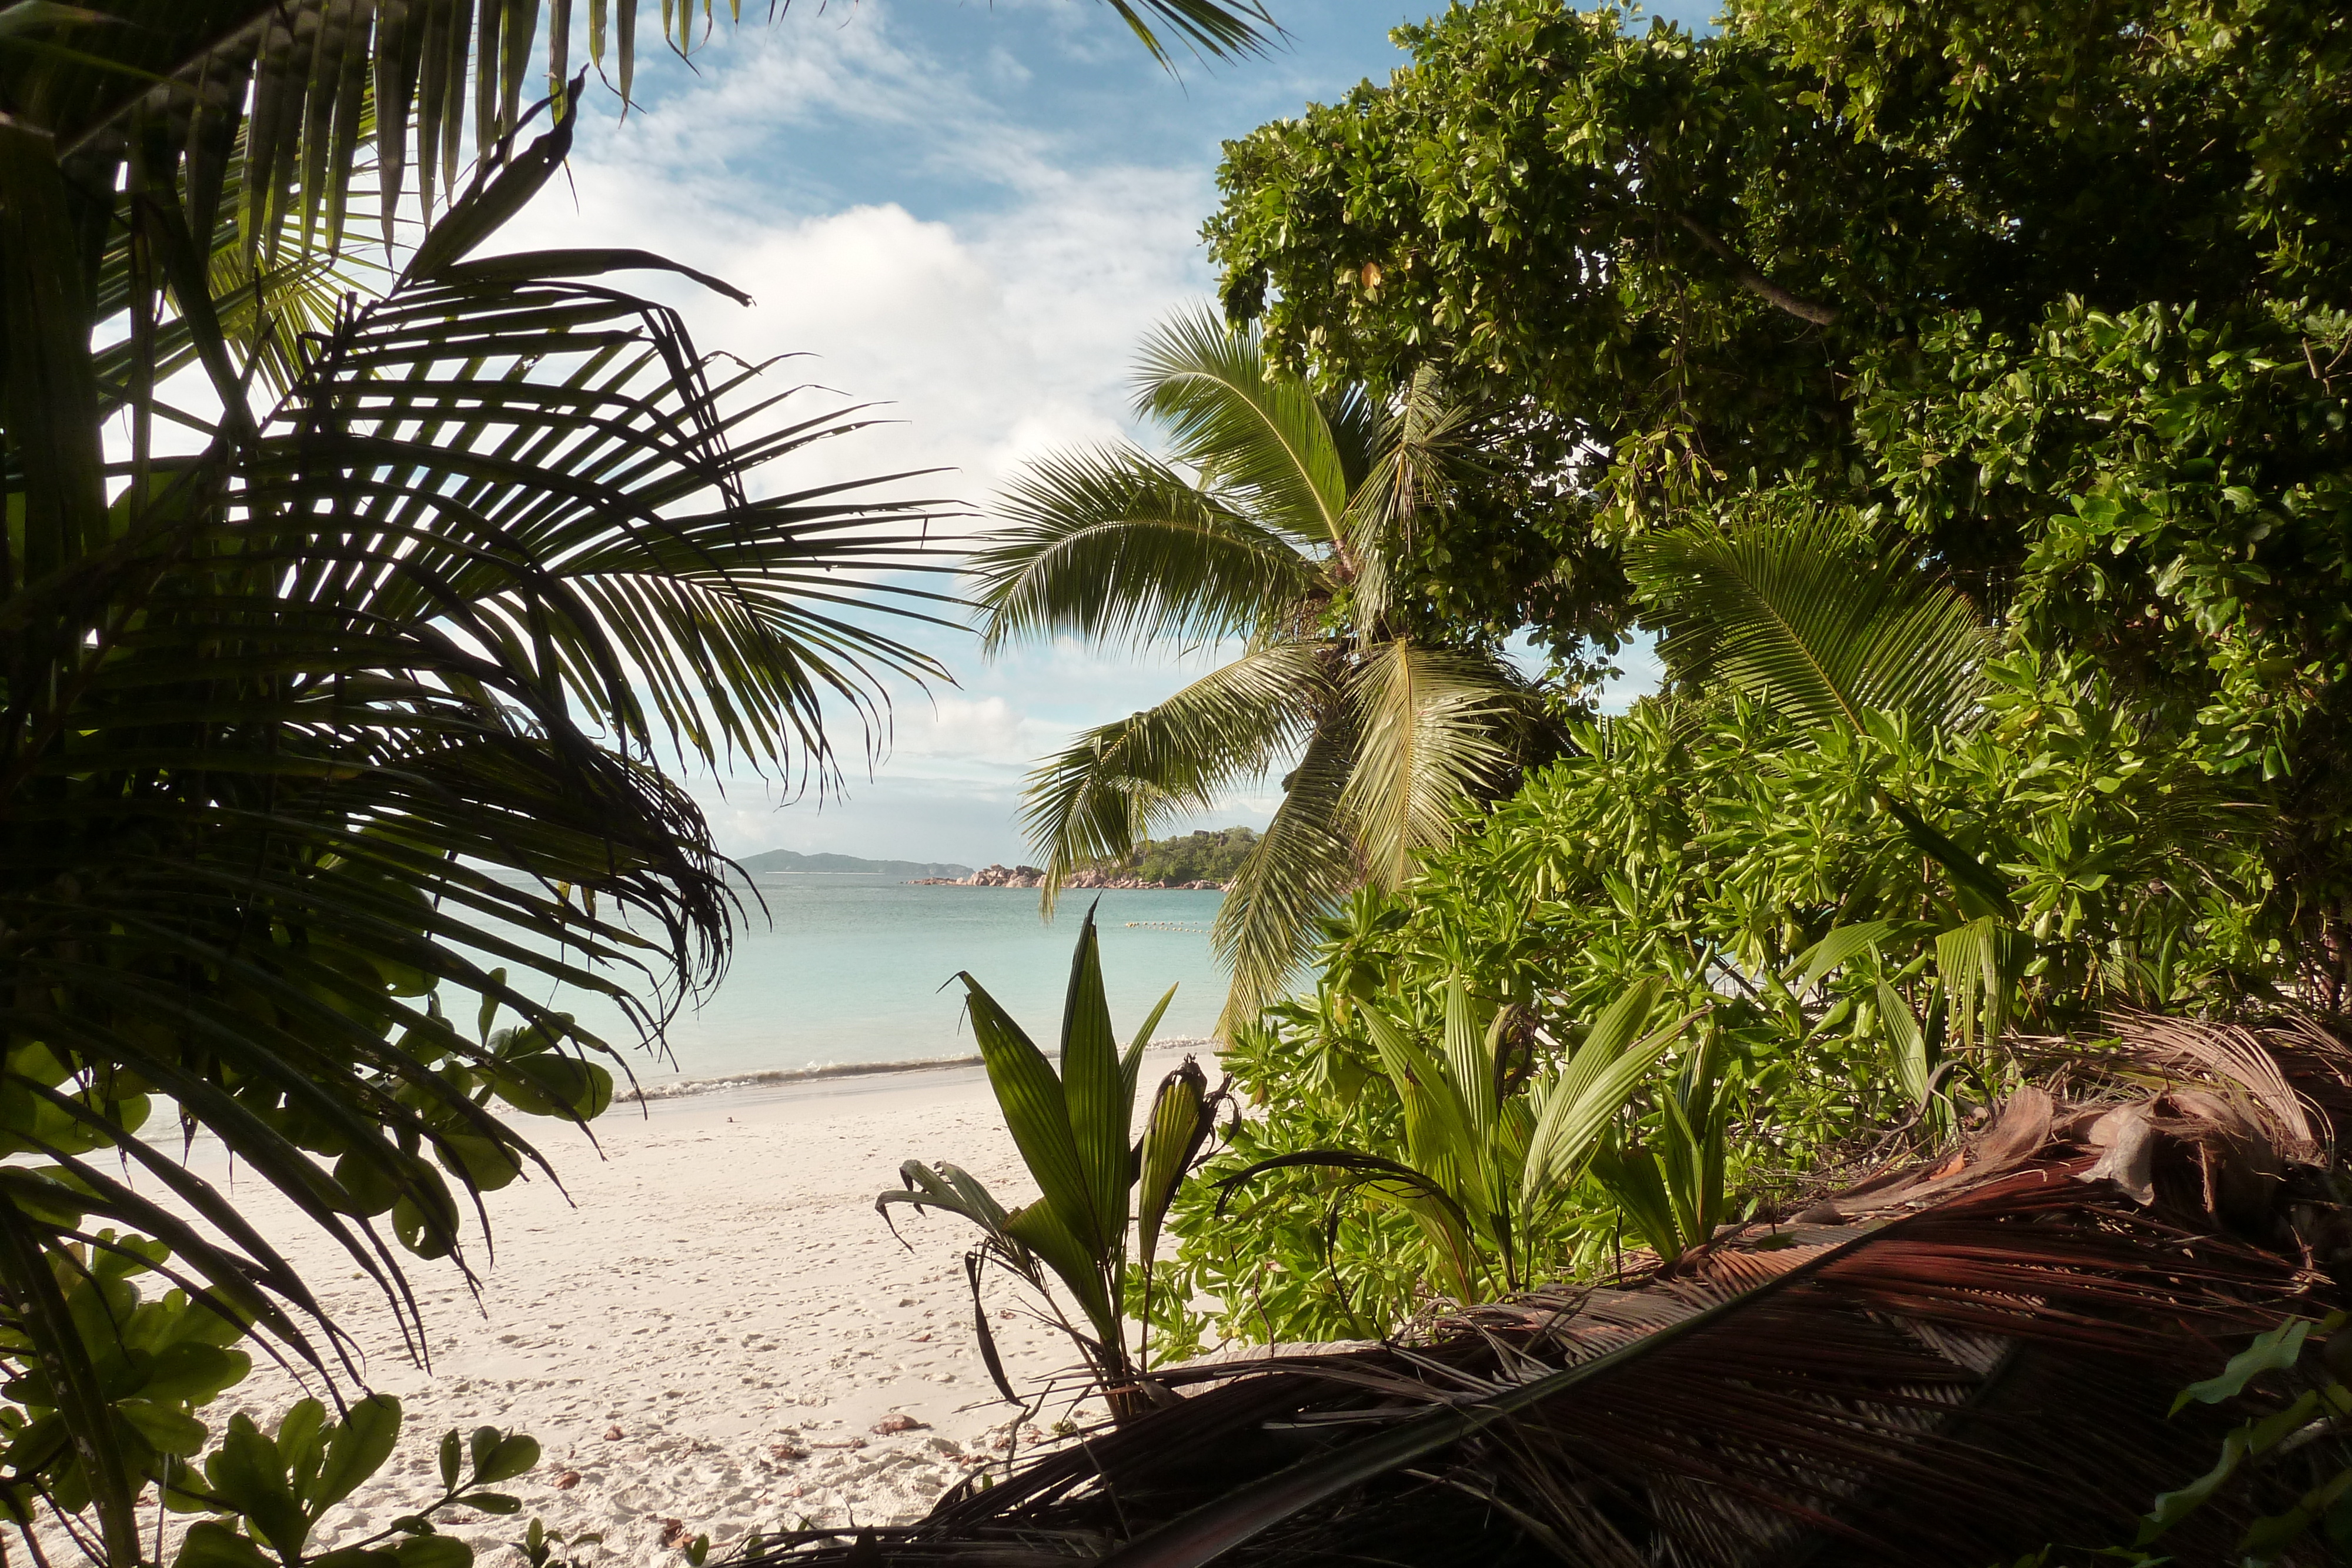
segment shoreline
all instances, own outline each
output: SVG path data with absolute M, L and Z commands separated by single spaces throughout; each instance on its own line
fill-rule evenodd
M 965 1259 L 978 1235 L 950 1213 L 876 1212 L 876 1194 L 898 1188 L 906 1160 L 951 1161 L 1012 1204 L 1035 1191 L 979 1066 L 857 1063 L 761 1084 L 722 1079 L 605 1117 L 590 1136 L 548 1140 L 555 1181 L 530 1173 L 491 1199 L 489 1236 L 466 1223 L 470 1278 L 451 1263 L 403 1257 L 431 1361 L 415 1363 L 379 1290 L 341 1248 L 264 1183 L 197 1159 L 352 1334 L 364 1385 L 404 1401 L 403 1438 L 389 1464 L 320 1527 L 319 1549 L 352 1543 L 438 1494 L 434 1438 L 487 1424 L 531 1433 L 542 1445 L 541 1463 L 500 1490 L 520 1500 L 519 1518 L 455 1516 L 448 1529 L 480 1551 L 482 1568 L 522 1568 L 508 1547 L 532 1515 L 562 1533 L 603 1531 L 609 1568 L 680 1568 L 679 1543 L 707 1531 L 719 1554 L 752 1531 L 913 1522 L 949 1488 L 1022 1448 L 1053 1441 L 1061 1416 L 1084 1425 L 1103 1414 L 1073 1387 L 1041 1409 L 1004 1406 L 977 1352 Z M 987 1275 L 985 1305 L 1006 1373 L 1026 1396 L 1042 1392 L 1070 1366 L 1072 1347 L 1034 1316 L 1009 1277 Z M 268 1429 L 301 1390 L 289 1368 L 265 1364 L 204 1416 L 214 1427 L 242 1408 Z M 1170 1038 L 1152 1042 L 1151 1074 L 1207 1042 Z
M 851 1079 L 901 1076 L 981 1067 L 983 1060 L 978 1053 L 950 1057 L 911 1059 L 870 1062 L 836 1062 L 786 1069 L 764 1069 L 708 1077 L 660 1081 L 614 1093 L 614 1105 L 646 1105 L 717 1094 L 779 1089 Z M 1171 1036 L 1154 1039 L 1146 1047 L 1147 1053 L 1181 1050 L 1214 1056 L 1219 1043 L 1213 1037 Z

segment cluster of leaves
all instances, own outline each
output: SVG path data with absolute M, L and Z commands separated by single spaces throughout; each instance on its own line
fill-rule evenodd
M 2292 934 L 2305 985 L 2332 1005 L 2347 964 L 2342 624 L 2352 469 L 2342 385 L 2352 267 L 2344 194 L 2352 185 L 2352 48 L 2336 7 L 2303 0 L 2066 0 L 2039 7 L 1885 5 L 1865 0 L 1748 0 L 1707 37 L 1542 0 L 1498 0 L 1399 31 L 1415 60 L 1390 80 L 1227 144 L 1223 209 L 1209 225 L 1231 317 L 1263 323 L 1273 350 L 1321 374 L 1395 385 L 1434 366 L 1461 394 L 1513 411 L 1517 471 L 1557 477 L 1570 503 L 1508 523 L 1518 549 L 1495 549 L 1496 513 L 1461 512 L 1462 550 L 1417 561 L 1472 616 L 1517 601 L 1558 643 L 1628 626 L 1643 610 L 1624 569 L 1629 542 L 1664 526 L 1715 527 L 1747 508 L 1831 507 L 1903 543 L 2047 662 L 2087 655 L 2152 738 L 2188 738 L 2234 803 L 2277 811 L 2266 863 L 2301 913 Z M 1549 575 L 1498 585 L 1496 570 Z
M 2055 1568 L 2058 1563 L 2118 1562 L 2152 1568 L 2179 1560 L 2165 1551 L 2167 1536 L 2221 1495 L 2250 1490 L 2278 1510 L 2256 1518 L 2244 1531 L 2231 1557 L 2237 1568 L 2273 1568 L 2273 1564 L 2307 1561 L 2315 1547 L 2332 1563 L 2352 1557 L 2352 1449 L 2343 1435 L 2352 1416 L 2352 1387 L 2344 1380 L 2352 1368 L 2347 1314 L 2338 1312 L 2320 1320 L 2292 1316 L 2257 1337 L 2216 1375 L 2186 1387 L 2174 1403 L 2173 1415 L 2195 1403 L 2266 1405 L 2229 1432 L 2212 1467 L 2203 1475 L 2155 1499 L 2128 1546 L 2084 1551 L 2052 1546 L 2018 1561 L 2013 1568 Z
M 372 1535 L 320 1554 L 307 1549 L 328 1514 L 383 1466 L 396 1446 L 403 1419 L 400 1402 L 390 1396 L 372 1395 L 352 1403 L 339 1420 L 331 1420 L 320 1400 L 304 1398 L 287 1410 L 273 1433 L 265 1433 L 246 1415 L 234 1416 L 219 1446 L 201 1467 L 179 1466 L 164 1483 L 163 1500 L 169 1510 L 213 1515 L 190 1526 L 173 1560 L 175 1568 L 468 1568 L 474 1554 L 470 1544 L 435 1527 L 434 1516 L 455 1507 L 496 1516 L 520 1512 L 518 1499 L 488 1489 L 526 1473 L 540 1461 L 541 1446 L 529 1436 L 480 1427 L 463 1440 L 454 1429 L 442 1437 L 436 1456 L 442 1494 L 419 1511 L 398 1517 Z M 544 1542 L 544 1528 L 534 1519 L 530 1533 Z
M 1148 840 L 1130 852 L 1125 861 L 1115 867 L 1098 864 L 1098 868 L 1154 882 L 1225 881 L 1231 878 L 1259 841 L 1256 832 L 1245 826 L 1213 831 L 1205 830 L 1161 840 Z
M 1973 318 L 1943 323 L 1908 354 L 1873 359 L 1857 380 L 1858 442 L 1889 492 L 1882 525 L 1920 538 L 1956 528 L 2011 528 L 2026 547 L 2009 590 L 2015 641 L 2092 659 L 2155 732 L 2178 737 L 2235 798 L 2277 813 L 2269 860 L 2305 907 L 2303 951 L 2328 1006 L 2345 981 L 2335 923 L 2347 893 L 2341 840 L 2352 813 L 2344 780 L 2352 736 L 2352 444 L 2344 364 L 2352 355 L 2352 317 L 2296 304 L 2212 321 L 2197 308 L 2153 304 L 2109 314 L 2071 302 L 2013 338 Z
M 1150 1364 L 1155 1256 L 1169 1204 L 1213 1130 L 1222 1090 L 1213 1094 L 1192 1058 L 1162 1079 L 1148 1103 L 1139 1136 L 1134 1130 L 1142 1054 L 1175 992 L 1171 986 L 1121 1051 L 1113 1033 L 1101 973 L 1098 938 L 1091 908 L 1080 929 L 1058 1040 L 1059 1070 L 971 975 L 963 974 L 968 1012 L 1003 1121 L 1040 1195 L 1008 1210 L 976 1177 L 952 1163 L 909 1160 L 901 1166 L 902 1187 L 879 1194 L 875 1207 L 887 1221 L 895 1204 L 956 1214 L 980 1228 L 982 1243 L 965 1259 L 980 1350 L 998 1390 L 1008 1402 L 1020 1403 L 999 1358 L 982 1295 L 982 1270 L 991 1264 L 1013 1275 L 1084 1355 L 1089 1377 L 1120 1413 L 1141 1406 L 1138 1379 Z M 1143 1332 L 1130 1347 L 1126 1322 L 1131 1301 Z
M 1578 753 L 1543 771 L 1399 895 L 1363 895 L 1328 929 L 1318 993 L 1269 1012 L 1227 1058 L 1242 1089 L 1266 1110 L 1208 1170 L 1214 1180 L 1265 1160 L 1335 1146 L 1405 1158 L 1412 1138 L 1359 997 L 1424 998 L 1420 1028 L 1436 1038 L 1435 1002 L 1464 978 L 1498 1004 L 1523 1008 L 1538 1059 L 1570 1051 L 1613 1004 L 1653 985 L 1713 1020 L 1701 1038 L 1717 1058 L 1630 1096 L 1623 1141 L 1656 1150 L 1707 1145 L 1706 1117 L 1722 1114 L 1723 1174 L 1691 1190 L 1740 1193 L 1750 1210 L 1891 1126 L 1963 1113 L 2005 1086 L 2000 1030 L 2077 1029 L 2117 998 L 2166 1009 L 2261 992 L 2285 967 L 2258 815 L 2227 810 L 2185 747 L 2151 747 L 2096 674 L 2016 653 L 1986 665 L 1982 725 L 1958 736 L 1873 711 L 1855 727 L 1805 728 L 1747 695 L 1651 702 L 1578 731 Z M 1407 1228 L 1376 1216 L 1337 1219 L 1330 1183 L 1264 1187 L 1223 1216 L 1207 1191 L 1181 1197 L 1172 1221 L 1184 1280 L 1220 1304 L 1222 1328 L 1248 1337 L 1317 1338 L 1385 1327 L 1414 1310 L 1420 1282 L 1444 1276 Z M 1671 1257 L 1673 1196 L 1605 1154 L 1591 1185 L 1520 1238 L 1538 1278 L 1609 1262 L 1631 1236 Z M 2000 899 L 2002 917 L 1977 914 L 1979 895 Z

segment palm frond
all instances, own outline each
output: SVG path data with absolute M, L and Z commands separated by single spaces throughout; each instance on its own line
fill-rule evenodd
M 1199 468 L 1203 486 L 1232 497 L 1264 525 L 1340 551 L 1346 548 L 1345 515 L 1351 479 L 1321 402 L 1307 382 L 1270 365 L 1257 327 L 1230 331 L 1213 312 L 1204 308 L 1179 313 L 1148 335 L 1139 353 L 1136 410 L 1170 429 L 1175 459 Z
M 1318 716 L 1294 769 L 1283 781 L 1284 798 L 1258 842 L 1235 871 L 1212 926 L 1211 943 L 1229 967 L 1233 979 L 1216 1030 L 1226 1037 L 1279 998 L 1312 949 L 1317 918 L 1330 912 L 1363 874 L 1342 802 L 1357 751 L 1351 716 L 1343 704 L 1335 703 Z
M 1299 741 L 1328 695 L 1328 680 L 1314 645 L 1289 641 L 1251 653 L 1192 683 L 1154 707 L 1092 729 L 1033 770 L 1024 788 L 1023 823 L 1028 838 L 1045 855 L 1046 908 L 1050 909 L 1061 881 L 1082 862 L 1093 859 L 1122 860 L 1161 822 L 1210 805 L 1221 789 L 1261 775 L 1278 756 Z
M 1227 60 L 1263 52 L 1270 37 L 1280 32 L 1277 22 L 1258 0 L 1234 0 L 1234 4 L 1219 4 L 1214 0 L 1107 0 L 1157 60 L 1172 67 L 1171 54 L 1152 23 L 1154 18 L 1189 49 L 1212 59 Z
M 1965 1568 L 2034 1556 L 2048 1543 L 2128 1540 L 2147 1500 L 2206 1470 L 2227 1432 L 2250 1416 L 2299 1425 L 2328 1375 L 2310 1360 L 2270 1382 L 2215 1391 L 2218 1405 L 2175 1401 L 2181 1384 L 2221 1369 L 2238 1337 L 2342 1307 L 2343 1286 L 2305 1265 L 2304 1248 L 2343 1218 L 2280 1176 L 2271 1123 L 2200 1087 L 2116 1098 L 2148 1064 L 2127 1040 L 2123 1056 L 2073 1104 L 2024 1089 L 1973 1139 L 1880 1174 L 1793 1221 L 1723 1232 L 1668 1270 L 1638 1264 L 1617 1281 L 1553 1286 L 1451 1317 L 1412 1343 L 1307 1349 L 1160 1369 L 1155 1376 L 1189 1396 L 942 1501 L 924 1521 L 838 1543 L 812 1531 L 773 1544 L 765 1563 L 821 1568 L 845 1562 L 955 1568 L 1019 1551 L 1143 1568 L 1377 1560 L 1431 1568 L 1516 1561 L 1752 1568 L 1793 1562 Z M 2285 1510 L 2342 1466 L 2334 1453 L 2266 1474 L 2243 1469 L 2161 1542 L 2179 1562 L 2221 1562 L 2254 1518 Z M 2335 1107 L 2352 1094 L 2341 1042 L 2273 1030 L 2265 1081 L 2315 1084 Z M 2189 1053 L 2229 1077 L 2243 1068 L 2243 1040 Z M 2149 1060 L 2180 1060 L 2179 1041 L 2160 1039 Z M 2110 1178 L 2120 1160 L 2145 1187 Z
M 458 1259 L 488 1238 L 481 1195 L 548 1166 L 509 1113 L 585 1122 L 608 1105 L 626 1059 L 543 1000 L 558 988 L 607 998 L 650 1043 L 685 995 L 720 973 L 739 910 L 701 811 L 655 764 L 674 753 L 826 773 L 834 714 L 882 722 L 886 677 L 936 674 L 929 661 L 872 628 L 877 593 L 920 614 L 924 513 L 838 485 L 752 499 L 751 476 L 860 423 L 855 410 L 789 416 L 746 370 L 716 380 L 675 314 L 611 286 L 606 272 L 659 263 L 631 252 L 463 259 L 559 165 L 572 115 L 476 185 L 383 299 L 342 301 L 304 345 L 290 394 L 264 414 L 246 402 L 267 332 L 230 328 L 178 205 L 125 195 L 178 306 L 182 341 L 228 394 L 203 452 L 168 458 L 142 448 L 109 471 L 95 448 L 98 376 L 64 377 L 35 426 L 9 402 L 10 444 L 56 438 L 5 476 L 24 547 L 0 559 L 0 922 L 10 934 L 0 998 L 7 1152 L 42 1157 L 0 1181 L 0 1322 L 69 1382 L 79 1364 L 43 1304 L 116 1227 L 167 1241 L 181 1276 L 299 1369 L 350 1371 L 320 1306 L 224 1196 L 178 1176 L 137 1134 L 160 1103 L 274 1186 L 383 1288 L 412 1348 L 423 1343 L 401 1256 Z M 131 1480 L 153 1479 L 100 1398 L 60 1407 L 72 1444 L 11 1448 L 6 1484 L 34 1487 L 51 1462 L 82 1464 L 107 1534 L 118 1533 Z M 8 251 L 10 270 L 47 258 L 68 329 L 42 345 L 8 334 L 11 393 L 92 363 L 68 244 Z M 106 396 L 143 397 L 173 349 L 145 330 Z M 138 1161 L 184 1211 L 107 1176 L 114 1160 Z M 159 319 L 155 277 L 102 281 Z M 38 175 L 37 150 L 0 126 L 0 155 Z M 487 1003 L 480 1028 L 461 1032 L 440 998 Z
M 1466 807 L 1501 780 L 1513 758 L 1506 739 L 1520 692 L 1507 670 L 1494 659 L 1465 651 L 1434 648 L 1401 637 L 1375 645 L 1349 678 L 1347 694 L 1354 710 L 1355 759 L 1339 806 L 1353 831 L 1365 873 L 1377 885 L 1394 888 L 1411 878 L 1416 853 L 1450 840 Z
M 1825 508 L 1795 517 L 1739 518 L 1718 532 L 1683 528 L 1645 536 L 1627 547 L 1628 568 L 1662 637 L 1660 652 L 1679 679 L 1721 682 L 1775 706 L 1803 725 L 1858 729 L 1866 712 L 1897 712 L 1946 732 L 1964 729 L 1976 719 L 1982 662 L 1992 648 L 1992 636 L 1966 598 L 1935 579 L 1905 552 L 1864 538 L 1847 517 Z
M 1163 638 L 1212 642 L 1231 635 L 1262 635 L 1283 627 L 1318 575 L 1296 545 L 1142 452 L 1115 448 L 1058 455 L 1034 464 L 1007 488 L 997 507 L 1009 523 L 971 557 L 978 600 L 985 611 L 984 644 L 992 651 L 1017 638 L 1066 634 L 1138 644 Z
M 147 144 L 152 183 L 184 189 L 192 230 L 208 234 L 238 164 L 246 165 L 236 214 L 250 244 L 274 243 L 291 230 L 300 243 L 335 246 L 344 234 L 353 170 L 373 152 L 383 243 L 393 245 L 395 218 L 413 176 L 422 214 L 430 217 L 436 191 L 455 194 L 467 157 L 482 157 L 522 127 L 541 78 L 552 98 L 592 68 L 627 106 L 633 99 L 641 19 L 650 0 L 604 0 L 580 10 L 566 0 L 90 0 L 87 5 L 57 8 L 53 25 L 0 46 L 0 97 L 9 113 L 32 113 L 63 155 L 109 165 L 87 170 L 113 190 L 112 168 L 131 142 Z M 1278 29 L 1259 0 L 1108 0 L 1156 58 L 1170 63 L 1169 38 L 1210 59 L 1232 59 L 1259 51 Z M 664 44 L 684 57 L 700 47 L 709 9 L 662 0 L 656 28 Z M 544 58 L 547 77 L 535 78 L 533 59 Z
M 1433 526 L 1443 513 L 1449 490 L 1466 467 L 1464 436 L 1470 421 L 1470 409 L 1448 399 L 1433 368 L 1423 366 L 1414 373 L 1393 411 L 1382 413 L 1363 475 L 1350 494 L 1346 517 L 1347 558 L 1356 572 L 1351 585 L 1360 637 L 1376 637 L 1389 610 L 1392 562 L 1400 549 L 1410 546 L 1417 528 Z

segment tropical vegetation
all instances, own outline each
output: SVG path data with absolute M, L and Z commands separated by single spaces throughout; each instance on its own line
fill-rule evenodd
M 902 1187 L 882 1192 L 875 1206 L 887 1220 L 894 1204 L 957 1214 L 981 1229 L 982 1240 L 966 1260 L 979 1345 L 992 1379 L 1007 1403 L 1020 1403 L 996 1348 L 982 1289 L 984 1266 L 994 1265 L 1018 1280 L 1083 1355 L 1088 1376 L 1118 1412 L 1129 1413 L 1148 1403 L 1140 1380 L 1150 1366 L 1152 1288 L 1158 1242 L 1170 1203 L 1209 1139 L 1223 1093 L 1208 1090 L 1205 1074 L 1192 1057 L 1163 1077 L 1146 1105 L 1139 1134 L 1133 1132 L 1143 1054 L 1176 991 L 1165 992 L 1121 1051 L 1112 1030 L 1102 977 L 1097 935 L 1091 908 L 1081 924 L 1055 1059 L 1049 1059 L 972 976 L 962 973 L 968 1014 L 995 1098 L 1038 1197 L 1010 1210 L 971 1174 L 952 1163 L 908 1160 L 901 1167 Z M 1130 1347 L 1126 1320 L 1132 1296 L 1141 1331 Z
M 1234 876 L 1258 842 L 1258 835 L 1251 828 L 1239 826 L 1220 830 L 1197 830 L 1190 833 L 1159 840 L 1148 840 L 1132 849 L 1123 861 L 1086 862 L 1077 869 L 1094 869 L 1150 883 L 1224 882 Z
M 142 1133 L 206 1134 L 341 1244 L 421 1345 L 402 1255 L 466 1264 L 467 1208 L 548 1162 L 513 1118 L 593 1119 L 627 1070 L 616 1049 L 539 999 L 558 985 L 611 998 L 653 1045 L 671 1010 L 721 973 L 741 910 L 700 810 L 665 768 L 736 758 L 826 785 L 843 721 L 875 735 L 891 682 L 944 673 L 862 611 L 924 614 L 918 507 L 836 483 L 753 497 L 754 476 L 860 423 L 696 347 L 677 314 L 616 286 L 613 275 L 664 269 L 742 300 L 731 286 L 635 249 L 481 254 L 562 165 L 593 68 L 630 95 L 638 6 L 506 5 L 414 6 L 389 0 L 19 0 L 0 9 L 0 392 L 7 548 L 0 558 L 0 1138 L 12 1160 L 0 1173 L 0 1501 L 37 1557 L 37 1521 L 109 1564 L 141 1563 L 140 1500 L 215 1515 L 179 1548 L 189 1563 L 301 1563 L 316 1521 L 384 1460 L 398 1412 L 361 1400 L 337 1424 L 299 1404 L 271 1436 L 235 1422 L 217 1440 L 196 1413 L 246 1375 L 250 1341 L 329 1386 L 358 1381 L 347 1334 L 235 1205 Z M 1164 37 L 1217 55 L 1255 47 L 1266 18 L 1245 2 L 1110 0 L 1156 49 Z M 529 1441 L 484 1428 L 465 1468 L 448 1439 L 444 1501 L 493 1511 Z M 418 1514 L 344 1560 L 446 1568 L 468 1552 Z M 693 46 L 691 13 L 665 8 L 666 40 Z M 549 96 L 528 102 L 542 41 Z M 354 256 L 369 219 L 385 258 Z
M 1391 588 L 1400 542 L 1433 526 L 1475 444 L 1473 416 L 1426 377 L 1384 400 L 1350 382 L 1320 385 L 1271 365 L 1257 337 L 1195 313 L 1164 323 L 1141 351 L 1135 410 L 1168 431 L 1166 456 L 1131 445 L 1058 454 L 1030 465 L 998 502 L 1004 521 L 972 558 L 986 648 L 1055 634 L 1110 643 L 1239 643 L 1235 657 L 1151 708 L 1088 730 L 1034 770 L 1024 793 L 1024 821 L 1045 863 L 1047 910 L 1062 880 L 1087 861 L 1124 862 L 1157 824 L 1212 807 L 1222 792 L 1282 767 L 1282 803 L 1234 873 L 1212 933 L 1234 976 L 1220 1028 L 1232 1028 L 1276 998 L 1307 952 L 1314 916 L 1353 886 L 1400 884 L 1419 852 L 1445 840 L 1464 806 L 1498 792 L 1541 749 L 1540 709 L 1492 640 L 1430 632 L 1428 617 Z
M 2340 208 L 2352 40 L 2329 7 L 2158 2 L 2034 14 L 1756 0 L 1703 37 L 1615 10 L 1493 0 L 1400 31 L 1415 61 L 1391 80 L 1227 144 L 1223 207 L 1209 225 L 1228 312 L 1289 374 L 1379 388 L 1443 382 L 1515 416 L 1491 429 L 1480 463 L 1559 480 L 1433 519 L 1399 580 L 1457 627 L 1519 629 L 1587 658 L 1638 627 L 1655 639 L 1667 685 L 1618 718 L 1570 716 L 1565 754 L 1474 811 L 1381 894 L 1323 904 L 1317 988 L 1232 1030 L 1238 1088 L 1264 1109 L 1207 1171 L 1217 1179 L 1339 1147 L 1404 1160 L 1411 1113 L 1366 1006 L 1439 1050 L 1450 987 L 1523 1018 L 1532 1073 L 1568 1057 L 1603 1008 L 1654 983 L 1705 1017 L 1623 1107 L 1614 1136 L 1643 1160 L 1598 1151 L 1537 1248 L 1539 1274 L 1617 1267 L 1632 1239 L 1671 1260 L 1719 1189 L 1724 1219 L 1780 1214 L 1813 1173 L 1908 1136 L 1952 1134 L 2016 1086 L 2025 1040 L 2099 1038 L 2120 1006 L 2185 1014 L 2340 1013 L 2347 1001 L 2338 724 L 2351 473 L 2339 370 L 2347 323 Z M 1430 1303 L 1444 1258 L 1406 1216 L 1339 1199 L 1344 1177 L 1296 1172 L 1179 1196 L 1177 1266 L 1224 1333 L 1292 1339 L 1379 1332 Z

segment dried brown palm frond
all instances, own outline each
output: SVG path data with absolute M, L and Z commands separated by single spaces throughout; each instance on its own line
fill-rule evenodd
M 2052 1543 L 2125 1541 L 2154 1495 L 2206 1469 L 2225 1431 L 2264 1397 L 2166 1415 L 2180 1386 L 2216 1370 L 2250 1331 L 2342 1304 L 2347 1228 L 2318 1165 L 2341 1046 L 2304 1027 L 2208 1035 L 2175 1020 L 2128 1020 L 2114 1064 L 2078 1099 L 2022 1089 L 1986 1130 L 1953 1148 L 1888 1168 L 1786 1225 L 1727 1234 L 1667 1270 L 1594 1289 L 1553 1288 L 1460 1314 L 1423 1342 L 1191 1365 L 1158 1375 L 1181 1399 L 1036 1460 L 989 1488 L 955 1492 L 915 1527 L 776 1542 L 769 1562 L 950 1564 L 1108 1561 L 1125 1568 L 1187 1568 L 1202 1563 L 1447 1564 L 1532 1563 L 1741 1568 L 1911 1563 L 1979 1568 Z M 2186 1523 L 2164 1542 L 2179 1562 L 2220 1561 L 2246 1521 L 2297 1490 L 2297 1478 L 2277 1469 Z M 2136 1075 L 2151 1082 L 2133 1096 L 2112 1092 Z

